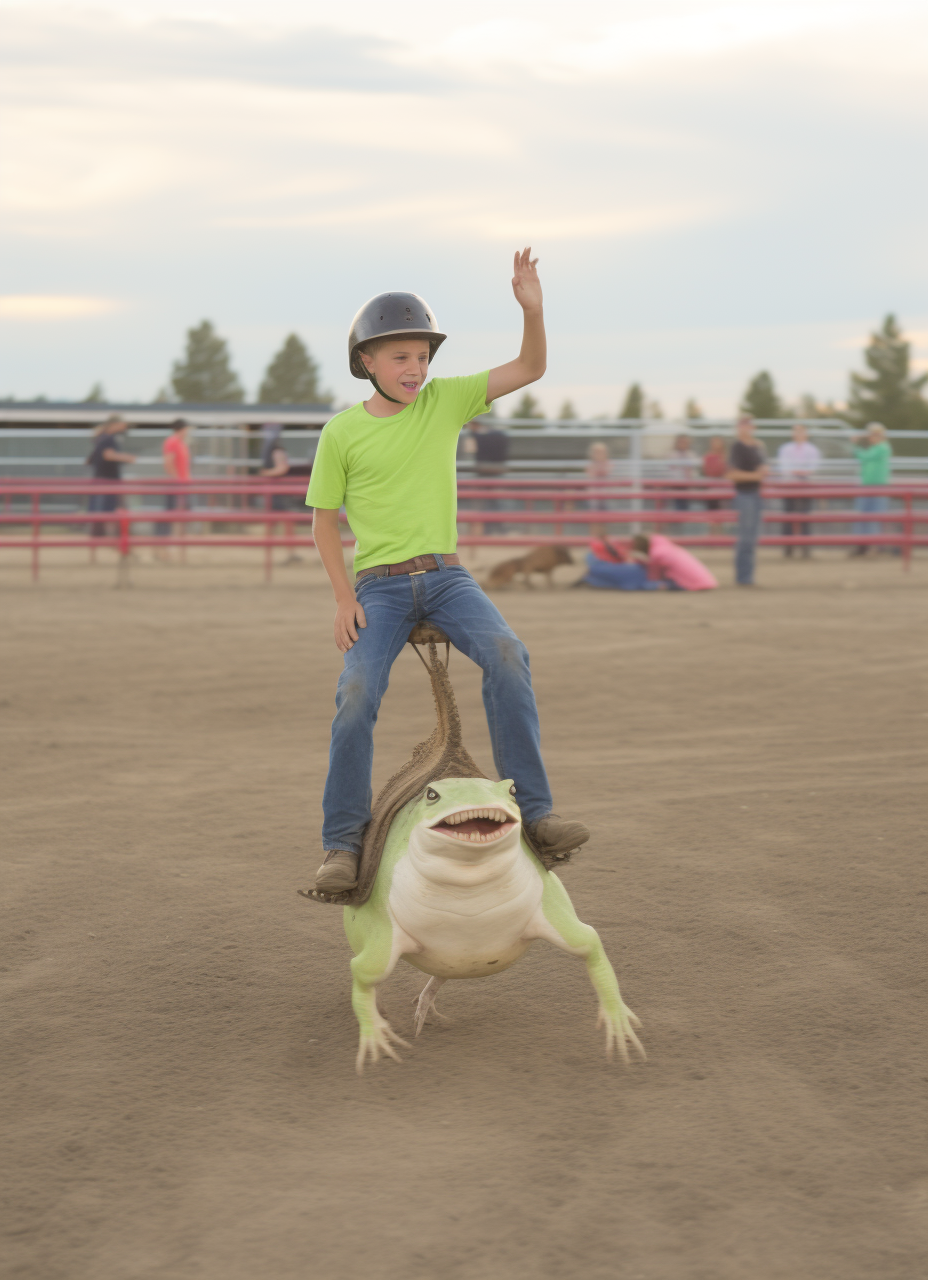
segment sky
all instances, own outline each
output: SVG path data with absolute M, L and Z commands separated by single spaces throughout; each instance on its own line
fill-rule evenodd
M 209 317 L 229 342 L 234 364 L 251 396 L 287 332 L 305 338 L 339 404 L 365 394 L 347 370 L 347 330 L 356 308 L 381 290 L 409 289 L 426 297 L 449 336 L 434 364 L 434 376 L 470 373 L 517 354 L 522 320 L 509 285 L 513 250 L 531 244 L 540 261 L 549 336 L 549 370 L 535 391 L 549 415 L 570 398 L 582 415 L 615 414 L 629 382 L 639 381 L 670 418 L 693 396 L 708 414 L 731 415 L 750 376 L 768 368 L 783 396 L 843 400 L 869 331 L 894 311 L 912 339 L 918 367 L 928 370 L 928 94 L 928 7 L 908 0 L 729 0 L 496 1 L 408 6 L 241 0 L 59 4 L 0 2 L 0 395 L 82 398 L 98 380 L 113 400 L 150 400 L 165 383 L 189 327 Z

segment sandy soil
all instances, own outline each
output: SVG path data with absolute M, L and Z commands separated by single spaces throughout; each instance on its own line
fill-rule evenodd
M 404 1058 L 354 1076 L 355 1030 L 340 913 L 297 898 L 316 865 L 320 799 L 338 654 L 330 642 L 331 603 L 315 562 L 281 571 L 269 590 L 248 558 L 174 568 L 136 565 L 132 590 L 114 591 L 112 566 L 49 568 L 34 589 L 21 566 L 2 565 L 3 877 L 6 1128 L 4 1274 L 32 1280 L 198 1279 L 531 1280 L 541 1276 L 640 1280 L 912 1280 L 928 1271 L 928 1150 L 920 1095 L 925 1079 L 923 814 L 925 606 L 928 564 L 764 561 L 761 590 L 693 596 L 510 591 L 495 598 L 530 648 L 558 809 L 587 818 L 595 837 L 563 877 L 581 916 L 600 929 L 629 1003 L 642 1018 L 649 1063 L 626 1069 L 605 1062 L 584 967 L 542 944 L 505 975 L 445 988 L 449 1027 L 429 1027 Z M 398 661 L 377 734 L 381 779 L 432 725 L 425 675 L 410 652 Z M 471 750 L 489 762 L 476 668 L 451 657 Z M 401 965 L 382 1002 L 395 1027 L 408 1034 L 420 973 Z

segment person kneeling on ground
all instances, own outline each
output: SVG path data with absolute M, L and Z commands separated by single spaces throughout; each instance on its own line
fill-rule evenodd
M 659 571 L 662 578 L 678 589 L 692 591 L 715 589 L 718 585 L 717 580 L 700 560 L 666 536 L 658 534 L 649 535 L 637 534 L 632 541 L 633 550 L 644 556 L 650 569 Z
M 605 539 L 593 539 L 587 557 L 587 572 L 573 586 L 630 591 L 666 589 L 666 584 L 649 578 L 647 566 L 632 555 L 627 554 L 620 545 Z
M 718 586 L 716 579 L 696 557 L 663 535 L 639 535 L 633 537 L 628 556 L 617 544 L 604 540 L 594 540 L 587 558 L 588 572 L 578 585 L 625 590 L 708 590 Z

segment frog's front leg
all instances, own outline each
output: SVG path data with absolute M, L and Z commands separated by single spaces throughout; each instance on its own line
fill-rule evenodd
M 357 953 L 351 962 L 352 982 L 352 1006 L 360 1028 L 360 1040 L 356 1063 L 356 1071 L 361 1075 L 368 1057 L 374 1063 L 382 1053 L 400 1062 L 393 1045 L 409 1047 L 408 1043 L 395 1033 L 377 1007 L 377 988 L 392 972 L 401 955 L 418 951 L 418 945 L 402 931 L 391 917 L 363 909 L 346 908 L 346 932 Z M 351 927 L 348 922 L 348 913 L 352 913 Z
M 555 873 L 545 872 L 542 902 L 524 935 L 526 940 L 537 938 L 546 939 L 561 949 L 584 960 L 593 986 L 599 998 L 598 1026 L 606 1025 L 606 1056 L 611 1059 L 613 1048 L 616 1044 L 623 1061 L 628 1064 L 628 1041 L 634 1046 L 644 1059 L 646 1054 L 633 1028 L 641 1025 L 639 1019 L 622 1001 L 617 979 L 596 930 L 579 920 L 568 895 Z

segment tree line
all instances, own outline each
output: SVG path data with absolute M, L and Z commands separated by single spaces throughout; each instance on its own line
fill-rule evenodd
M 749 380 L 738 408 L 760 419 L 807 418 L 838 418 L 858 427 L 877 420 L 891 430 L 928 430 L 928 403 L 924 395 L 928 374 L 913 375 L 910 345 L 894 315 L 889 314 L 871 336 L 863 355 L 866 371 L 850 373 L 848 404 L 840 408 L 806 393 L 793 405 L 781 399 L 770 371 L 762 370 Z M 185 350 L 172 367 L 168 385 L 158 393 L 155 403 L 176 401 L 194 404 L 243 404 L 245 390 L 232 364 L 228 345 L 208 319 L 187 330 Z M 321 386 L 319 366 L 300 337 L 291 332 L 267 365 L 256 400 L 267 405 L 330 404 L 334 395 Z M 649 400 L 640 382 L 631 383 L 616 415 L 620 419 L 660 419 L 665 415 L 657 400 Z M 536 397 L 526 391 L 510 415 L 515 418 L 538 421 L 546 417 Z M 695 423 L 705 417 L 696 401 L 688 399 L 682 416 Z M 97 382 L 83 403 L 106 404 L 103 387 Z M 570 400 L 566 400 L 556 417 L 561 422 L 579 417 Z
M 172 366 L 168 387 L 157 393 L 156 402 L 176 401 L 207 404 L 235 404 L 245 402 L 244 388 L 232 365 L 227 342 L 216 331 L 211 321 L 205 320 L 187 331 L 185 352 Z M 332 393 L 321 388 L 319 366 L 300 337 L 291 332 L 268 364 L 257 394 L 257 403 L 284 405 L 331 404 Z
M 847 406 L 840 408 L 830 402 L 821 403 L 811 394 L 803 394 L 795 404 L 789 404 L 779 395 L 771 372 L 762 370 L 749 380 L 739 404 L 739 411 L 759 419 L 826 418 L 844 420 L 857 428 L 876 420 L 891 430 L 928 430 L 928 402 L 923 394 L 928 380 L 928 373 L 914 376 L 912 370 L 911 347 L 894 315 L 888 314 L 879 329 L 871 334 L 863 356 L 867 372 L 850 372 Z M 616 415 L 620 419 L 661 419 L 664 415 L 659 403 L 648 398 L 641 384 L 636 382 L 629 387 Z M 511 414 L 513 418 L 541 419 L 545 417 L 537 398 L 526 392 Z M 688 399 L 682 416 L 695 423 L 705 416 L 695 399 Z M 566 421 L 579 417 L 569 399 L 562 405 L 557 420 Z

